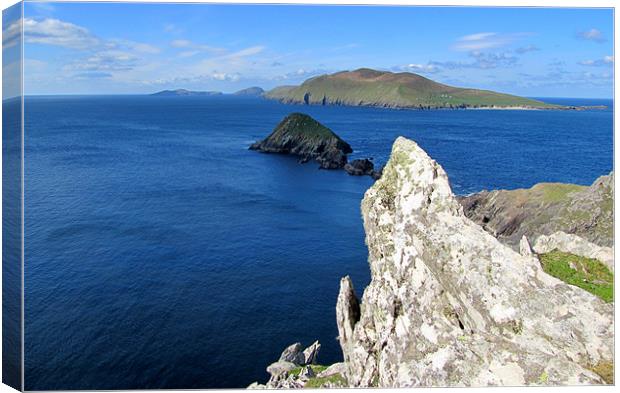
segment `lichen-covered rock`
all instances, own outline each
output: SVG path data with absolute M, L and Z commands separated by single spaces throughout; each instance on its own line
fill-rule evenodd
M 602 247 L 588 241 L 576 235 L 562 232 L 557 232 L 549 236 L 542 235 L 535 241 L 534 251 L 539 254 L 547 253 L 556 250 L 569 253 L 588 258 L 597 259 L 607 266 L 613 273 L 614 269 L 614 257 L 613 248 L 609 247 Z
M 346 368 L 345 363 L 341 362 L 337 363 L 335 363 L 331 365 L 326 369 L 321 372 L 317 375 L 320 378 L 325 378 L 333 376 L 338 374 L 343 375 L 345 374 L 346 370 Z
M 526 256 L 530 257 L 534 256 L 534 252 L 533 251 L 530 243 L 528 239 L 525 235 L 523 235 L 520 241 L 519 246 L 519 251 L 522 256 Z
M 576 287 L 568 285 L 546 274 L 535 258 L 522 256 L 499 241 L 465 216 L 462 207 L 452 193 L 445 171 L 415 143 L 398 137 L 382 176 L 365 194 L 362 207 L 372 280 L 365 291 L 359 309 L 349 279 L 342 280 L 337 309 L 339 337 L 346 365 L 346 377 L 350 386 L 406 387 L 411 386 L 462 386 L 568 384 L 599 384 L 605 381 L 591 369 L 597 364 L 613 361 L 613 306 Z
M 276 378 L 283 374 L 292 370 L 297 366 L 294 363 L 286 361 L 280 361 L 273 363 L 267 367 L 267 371 L 271 376 L 272 378 Z
M 303 363 L 304 365 L 315 364 L 317 360 L 319 351 L 320 351 L 321 345 L 319 342 L 320 341 L 316 341 L 303 351 Z
M 279 361 L 289 362 L 295 364 L 295 365 L 304 364 L 304 356 L 301 343 L 295 343 L 284 349 L 280 357 Z

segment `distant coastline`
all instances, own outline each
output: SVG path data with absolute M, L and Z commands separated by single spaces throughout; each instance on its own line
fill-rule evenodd
M 151 94 L 153 96 L 211 96 L 230 95 L 250 97 L 259 97 L 279 101 L 286 104 L 352 106 L 362 106 L 393 109 L 428 110 L 440 109 L 511 110 L 570 110 L 607 109 L 605 105 L 587 106 L 563 105 L 546 102 L 540 99 L 523 97 L 493 91 L 449 86 L 410 72 L 401 72 L 397 73 L 361 68 L 353 71 L 343 71 L 309 78 L 298 86 L 293 85 L 279 86 L 268 91 L 256 86 L 248 87 L 232 93 L 223 93 L 219 91 L 193 91 L 185 89 L 165 90 Z

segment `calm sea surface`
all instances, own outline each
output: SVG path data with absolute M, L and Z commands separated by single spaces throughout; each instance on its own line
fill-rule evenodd
M 318 360 L 326 364 L 340 360 L 334 311 L 340 277 L 351 274 L 359 294 L 370 280 L 359 205 L 365 190 L 373 183 L 369 177 L 352 177 L 341 171 L 322 171 L 313 163 L 301 165 L 292 157 L 262 154 L 246 149 L 253 141 L 265 137 L 285 114 L 296 111 L 306 112 L 335 131 L 355 148 L 352 157 L 373 157 L 378 164 L 386 162 L 393 140 L 400 135 L 414 139 L 448 171 L 455 193 L 465 194 L 485 189 L 529 187 L 538 182 L 553 181 L 588 184 L 612 169 L 613 141 L 611 100 L 549 99 L 560 104 L 609 105 L 609 110 L 573 111 L 405 111 L 349 107 L 291 106 L 261 99 L 222 97 L 93 96 L 89 97 L 27 97 L 25 117 L 25 336 L 25 374 L 27 390 L 70 389 L 189 388 L 242 387 L 268 378 L 264 368 L 277 359 L 284 347 L 298 340 L 307 345 L 318 338 L 323 346 Z

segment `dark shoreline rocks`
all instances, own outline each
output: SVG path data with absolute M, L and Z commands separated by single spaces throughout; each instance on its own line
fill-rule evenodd
M 355 176 L 362 176 L 366 175 L 371 176 L 375 181 L 381 177 L 382 169 L 376 170 L 374 168 L 374 164 L 371 159 L 367 158 L 362 159 L 356 159 L 348 163 L 344 166 L 344 170 L 350 175 Z

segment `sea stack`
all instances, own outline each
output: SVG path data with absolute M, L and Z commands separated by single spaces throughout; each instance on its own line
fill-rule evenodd
M 347 164 L 347 154 L 352 152 L 352 147 L 332 131 L 308 115 L 300 113 L 292 113 L 287 116 L 279 123 L 268 137 L 251 145 L 249 149 L 266 153 L 289 154 L 299 156 L 301 162 L 306 162 L 310 159 L 316 160 L 322 169 L 341 169 Z

